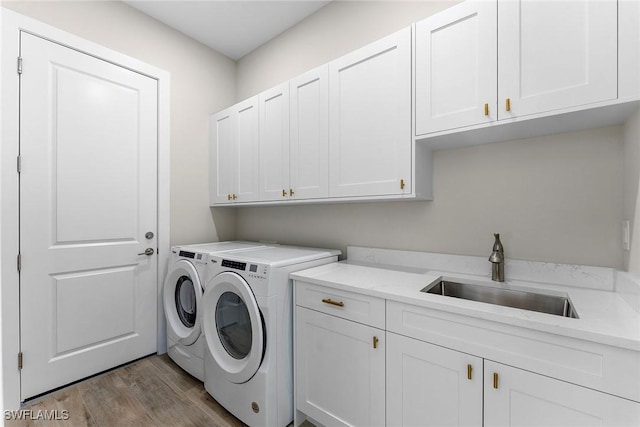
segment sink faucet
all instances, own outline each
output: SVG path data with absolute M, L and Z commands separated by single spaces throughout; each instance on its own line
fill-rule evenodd
M 495 239 L 491 255 L 490 254 L 489 260 L 492 264 L 492 280 L 499 282 L 504 282 L 504 249 L 502 244 L 500 240 L 500 234 L 494 234 Z

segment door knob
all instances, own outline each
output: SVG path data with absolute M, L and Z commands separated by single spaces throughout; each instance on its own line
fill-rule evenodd
M 152 239 L 154 237 L 154 233 L 150 231 L 146 233 L 145 234 L 145 238 L 148 239 Z
M 138 253 L 138 255 L 145 255 L 149 256 L 153 255 L 155 251 L 154 250 L 153 248 L 146 248 L 144 252 L 142 253 Z

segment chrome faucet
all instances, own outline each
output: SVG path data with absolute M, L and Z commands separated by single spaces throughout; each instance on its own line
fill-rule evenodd
M 500 234 L 494 234 L 495 241 L 493 246 L 492 253 L 489 258 L 489 260 L 492 264 L 492 280 L 499 282 L 504 282 L 504 249 L 502 244 L 500 240 Z

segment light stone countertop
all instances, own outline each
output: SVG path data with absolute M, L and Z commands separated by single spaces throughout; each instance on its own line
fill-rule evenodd
M 640 315 L 615 291 L 544 284 L 517 280 L 511 280 L 498 284 L 483 276 L 388 266 L 358 262 L 337 262 L 290 274 L 291 279 L 382 298 L 390 300 L 481 319 L 623 348 L 640 352 Z M 565 295 L 569 297 L 580 319 L 568 318 L 548 314 L 420 292 L 425 287 L 441 277 L 471 281 L 477 284 Z

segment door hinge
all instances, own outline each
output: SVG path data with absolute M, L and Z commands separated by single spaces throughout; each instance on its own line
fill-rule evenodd
M 18 57 L 17 62 L 17 71 L 19 75 L 21 75 L 23 71 L 23 61 L 21 57 Z
M 17 171 L 19 175 L 21 172 L 21 156 L 17 156 Z
M 18 254 L 17 257 L 17 269 L 20 274 L 21 271 L 21 254 Z
M 20 352 L 18 354 L 18 369 L 21 370 L 23 369 L 23 354 L 24 353 Z

